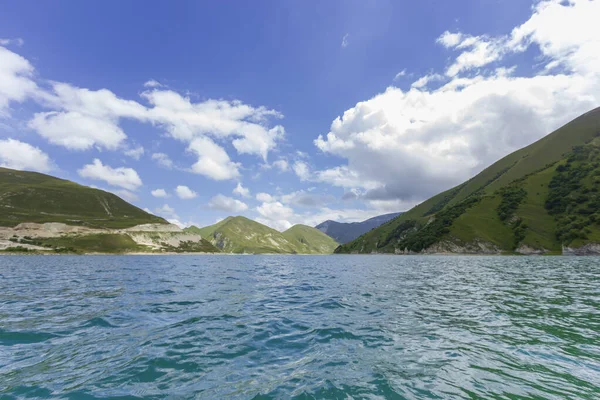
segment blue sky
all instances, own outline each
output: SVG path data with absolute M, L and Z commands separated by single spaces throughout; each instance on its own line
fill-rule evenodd
M 217 2 L 88 2 L 66 1 L 58 3 L 25 1 L 4 4 L 0 19 L 0 135 L 0 165 L 45 172 L 114 192 L 143 208 L 182 224 L 208 225 L 230 214 L 242 214 L 282 230 L 296 223 L 315 224 L 325 219 L 360 220 L 382 213 L 405 210 L 432 195 L 460 183 L 504 155 L 534 141 L 599 103 L 598 28 L 590 16 L 599 11 L 598 0 L 538 1 L 445 1 Z

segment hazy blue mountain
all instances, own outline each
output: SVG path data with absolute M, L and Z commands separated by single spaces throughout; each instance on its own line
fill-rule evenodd
M 403 213 L 399 212 L 377 216 L 361 222 L 348 223 L 344 223 L 328 220 L 314 227 L 321 231 L 334 239 L 339 243 L 343 244 L 349 242 L 389 221 Z

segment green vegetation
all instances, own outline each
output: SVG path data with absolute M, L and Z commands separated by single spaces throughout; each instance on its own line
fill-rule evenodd
M 222 251 L 230 253 L 261 253 L 304 254 L 331 253 L 337 245 L 331 238 L 314 228 L 306 226 L 296 226 L 283 233 L 244 217 L 229 217 L 211 226 L 200 228 L 193 226 L 185 229 L 186 232 L 198 234 Z
M 55 238 L 46 238 L 40 239 L 43 243 L 44 248 L 50 246 L 58 252 L 71 253 L 117 253 L 140 252 L 148 252 L 149 248 L 139 245 L 127 235 L 123 234 L 91 234 L 89 235 L 67 235 Z
M 27 248 L 23 246 L 15 246 L 11 247 L 8 247 L 3 250 L 3 252 L 12 253 L 25 253 L 30 252 L 30 249 Z
M 423 214 L 423 216 L 427 216 L 432 215 L 443 209 L 462 189 L 464 185 L 463 184 L 443 194 L 442 198 L 433 205 L 428 211 Z
M 463 184 L 433 197 L 398 217 L 363 235 L 354 241 L 339 247 L 335 252 L 385 252 L 422 251 L 438 243 L 451 243 L 455 251 L 469 251 L 481 245 L 503 252 L 511 252 L 522 247 L 555 254 L 560 252 L 563 246 L 579 247 L 588 243 L 600 243 L 600 196 L 598 188 L 600 184 L 600 108 L 587 113 L 538 141 L 505 157 Z
M 512 217 L 519 206 L 527 196 L 527 192 L 521 187 L 514 186 L 510 186 L 500 189 L 497 193 L 501 196 L 501 201 L 497 209 L 498 215 L 502 221 L 506 221 L 510 217 Z
M 78 225 L 96 228 L 111 228 L 115 229 L 126 228 L 141 224 L 155 223 L 164 224 L 168 223 L 164 219 L 150 214 L 126 202 L 114 194 L 80 185 L 69 181 L 38 173 L 0 168 L 0 226 L 13 227 L 23 222 L 60 222 L 72 225 Z
M 290 242 L 296 244 L 297 248 L 296 252 L 304 254 L 325 254 L 332 253 L 337 248 L 338 244 L 336 241 L 327 235 L 315 228 L 304 225 L 298 224 L 283 232 L 283 236 Z
M 436 214 L 434 218 L 430 219 L 426 225 L 412 234 L 407 236 L 399 242 L 399 248 L 408 250 L 414 252 L 421 252 L 442 239 L 444 235 L 450 233 L 450 228 L 455 220 L 463 214 L 468 209 L 480 201 L 480 197 L 471 197 L 454 206 L 446 208 Z
M 548 195 L 545 206 L 549 213 L 555 217 L 557 223 L 556 238 L 565 245 L 569 245 L 575 242 L 583 244 L 598 236 L 600 217 L 600 194 L 598 188 L 600 184 L 600 149 L 595 143 L 585 146 L 579 146 L 573 149 L 572 154 L 567 158 L 566 162 L 558 166 L 555 174 L 550 182 Z
M 199 242 L 189 241 L 181 242 L 179 246 L 175 247 L 163 242 L 162 246 L 165 251 L 169 252 L 182 253 L 193 253 L 197 252 L 204 253 L 218 253 L 221 251 L 213 245 L 208 241 L 202 238 Z

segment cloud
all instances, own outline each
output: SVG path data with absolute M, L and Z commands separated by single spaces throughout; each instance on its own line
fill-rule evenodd
M 211 179 L 219 181 L 225 180 L 234 179 L 240 176 L 238 168 L 240 164 L 232 162 L 223 148 L 215 143 L 207 137 L 198 137 L 192 141 L 188 147 L 188 151 L 195 153 L 198 157 L 198 161 L 191 166 L 191 171 L 197 174 L 203 175 Z
M 179 220 L 175 218 L 167 218 L 167 222 L 168 222 L 171 224 L 176 225 L 180 228 L 182 229 L 190 225 L 184 223 Z
M 134 148 L 129 149 L 125 151 L 124 150 L 124 154 L 136 160 L 139 160 L 144 153 L 145 151 L 143 147 L 141 146 L 137 146 Z
M 436 42 L 442 44 L 444 47 L 449 48 L 453 48 L 458 46 L 463 40 L 463 35 L 460 33 L 452 33 L 448 31 L 445 31 L 436 41 Z
M 121 167 L 115 168 L 105 165 L 98 159 L 94 159 L 93 163 L 85 165 L 84 167 L 78 170 L 78 174 L 82 177 L 94 180 L 102 180 L 113 186 L 121 187 L 121 188 L 132 191 L 135 190 L 142 185 L 142 181 L 137 173 L 134 169 Z
M 48 155 L 38 148 L 23 142 L 9 138 L 9 139 L 0 140 L 0 167 L 22 170 L 31 170 L 41 172 L 49 172 L 52 168 L 52 163 Z
M 349 39 L 349 33 L 346 33 L 343 37 L 341 45 L 342 48 L 346 48 L 349 44 L 348 37 Z
M 159 165 L 167 169 L 172 169 L 173 167 L 173 163 L 172 161 L 167 154 L 163 153 L 153 153 L 151 157 L 153 159 L 152 160 L 156 161 Z
M 335 200 L 334 196 L 307 192 L 303 190 L 299 190 L 288 194 L 283 195 L 279 197 L 284 204 L 313 208 L 316 207 L 320 207 L 326 204 L 334 202 Z
M 260 201 L 261 202 L 270 202 L 274 200 L 274 199 L 271 195 L 267 193 L 261 192 L 256 195 L 256 200 Z
M 280 159 L 274 162 L 273 161 L 273 166 L 280 170 L 278 171 L 285 172 L 289 170 L 289 166 L 288 162 L 284 159 Z
M 180 185 L 176 187 L 175 191 L 177 195 L 180 199 L 192 199 L 196 197 L 197 197 L 197 193 L 192 190 L 188 187 L 183 185 Z
M 111 150 L 115 150 L 121 146 L 127 136 L 119 124 L 122 118 L 127 118 L 143 121 L 147 120 L 147 111 L 145 107 L 134 101 L 121 99 L 109 90 L 103 89 L 97 91 L 77 87 L 64 83 L 53 83 L 52 91 L 41 96 L 42 102 L 46 107 L 55 109 L 53 111 L 36 113 L 29 123 L 29 127 L 35 130 L 43 137 L 53 144 L 60 145 L 72 150 L 87 150 L 94 146 Z
M 228 197 L 221 194 L 218 194 L 211 199 L 208 204 L 209 208 L 222 211 L 233 213 L 237 213 L 242 212 L 248 209 L 248 205 L 239 200 Z
M 357 189 L 350 189 L 350 190 L 344 193 L 341 198 L 344 201 L 351 201 L 356 200 L 360 198 L 361 192 Z
M 408 70 L 404 69 L 403 70 L 399 72 L 395 75 L 394 80 L 398 80 L 398 79 L 407 75 L 407 71 Z
M 504 51 L 504 43 L 500 40 L 491 40 L 481 37 L 467 37 L 457 48 L 469 48 L 469 50 L 462 53 L 457 57 L 455 61 L 446 71 L 446 76 L 453 77 L 464 71 L 485 66 L 500 59 Z
M 268 152 L 275 148 L 278 140 L 282 139 L 285 133 L 283 126 L 279 125 L 270 128 L 268 124 L 269 118 L 283 118 L 279 112 L 263 107 L 253 107 L 236 100 L 232 101 L 220 100 L 208 100 L 194 104 L 190 99 L 170 90 L 152 90 L 141 94 L 153 107 L 148 110 L 148 117 L 153 123 L 165 128 L 168 134 L 174 138 L 185 141 L 190 142 L 199 137 L 209 135 L 216 139 L 228 139 L 239 154 L 250 154 L 257 155 L 266 160 Z
M 152 125 L 165 131 L 166 135 L 183 142 L 201 157 L 191 170 L 217 180 L 231 179 L 238 176 L 238 163 L 232 162 L 225 149 L 229 145 L 238 153 L 259 156 L 266 164 L 268 155 L 285 136 L 285 127 L 271 122 L 284 117 L 280 112 L 263 106 L 254 107 L 237 100 L 209 99 L 198 102 L 169 89 L 152 79 L 144 84 L 147 90 L 141 93 L 141 102 L 122 98 L 108 89 L 92 90 L 60 82 L 45 81 L 41 89 L 36 83 L 35 71 L 29 61 L 0 45 L 0 116 L 8 116 L 11 103 L 33 99 L 43 110 L 34 114 L 27 126 L 51 143 L 73 150 L 80 151 L 96 148 L 102 150 L 120 150 L 135 158 L 141 156 L 141 150 L 126 148 L 127 135 L 121 124 L 126 120 Z M 214 157 L 199 149 L 196 143 L 202 143 L 212 148 L 218 148 L 218 155 Z M 172 167 L 165 157 L 162 166 Z
M 51 143 L 63 146 L 71 150 L 87 150 L 93 147 L 94 145 L 111 150 L 115 150 L 127 137 L 118 125 L 109 121 L 88 116 L 73 112 L 69 113 L 47 112 L 42 113 L 37 113 L 29 123 L 29 127 L 35 130 L 43 137 Z
M 162 189 L 156 189 L 151 191 L 152 196 L 154 197 L 161 198 L 166 198 L 170 196 L 168 194 L 164 189 L 160 188 Z
M 293 225 L 288 221 L 293 218 L 295 214 L 292 208 L 284 205 L 280 202 L 277 201 L 273 202 L 263 202 L 260 206 L 256 207 L 256 211 L 261 215 L 262 221 L 268 221 L 266 224 L 277 229 L 287 229 Z
M 16 38 L 10 39 L 4 38 L 0 38 L 0 45 L 3 46 L 15 45 L 20 47 L 21 46 L 24 44 L 24 40 L 21 38 Z
M 293 166 L 293 169 L 296 175 L 303 181 L 309 180 L 311 176 L 310 168 L 309 168 L 308 164 L 302 161 L 296 161 Z
M 111 192 L 115 194 L 125 200 L 129 202 L 133 202 L 139 200 L 139 197 L 134 193 L 128 190 L 123 189 L 120 189 L 116 190 L 108 190 Z
M 310 226 L 315 226 L 327 220 L 332 220 L 342 222 L 357 222 L 362 221 L 384 213 L 379 209 L 333 209 L 324 207 L 315 212 L 297 213 L 290 207 L 278 202 L 266 202 L 255 209 L 260 216 L 255 219 L 258 222 L 266 225 L 280 231 L 288 229 L 292 226 L 298 224 L 302 224 Z
M 250 197 L 250 190 L 246 188 L 243 187 L 239 181 L 235 189 L 234 187 L 233 194 L 237 195 L 241 197 L 246 197 L 246 198 Z
M 152 88 L 161 87 L 164 86 L 159 82 L 153 79 L 149 80 L 144 83 L 144 87 L 148 88 Z
M 376 181 L 366 179 L 362 174 L 346 166 L 339 166 L 315 172 L 315 180 L 319 182 L 327 183 L 337 187 L 352 188 L 360 187 L 370 189 L 380 186 Z
M 416 81 L 412 83 L 411 87 L 414 88 L 420 89 L 421 88 L 425 88 L 430 82 L 442 80 L 443 78 L 444 77 L 438 74 L 429 74 L 431 75 L 426 75 L 420 78 Z
M 259 217 L 258 217 L 254 220 L 259 223 L 267 226 L 278 231 L 282 232 L 292 227 L 293 225 L 288 221 L 284 219 L 285 220 L 275 220 Z
M 8 114 L 9 107 L 11 102 L 22 102 L 31 96 L 36 94 L 38 90 L 37 84 L 33 81 L 34 71 L 33 66 L 24 58 L 17 54 L 10 51 L 4 47 L 0 47 L 0 117 Z
M 592 15 L 600 15 L 600 1 L 579 0 L 570 2 L 544 1 L 537 4 L 530 19 L 503 37 L 477 37 L 464 34 L 443 34 L 437 42 L 459 53 L 450 63 L 445 77 L 432 73 L 441 84 L 433 91 L 420 83 L 407 92 L 393 86 L 370 99 L 358 103 L 333 121 L 328 133 L 317 138 L 314 143 L 322 152 L 345 159 L 344 164 L 313 172 L 313 179 L 348 188 L 360 188 L 366 191 L 360 198 L 375 206 L 390 206 L 394 200 L 411 205 L 464 181 L 505 155 L 537 140 L 576 117 L 600 104 L 600 54 L 597 50 L 600 36 L 600 26 Z M 549 70 L 542 68 L 537 74 L 518 76 L 510 64 L 483 71 L 476 76 L 470 75 L 473 70 L 493 62 L 502 62 L 507 54 L 528 50 L 540 52 L 547 63 L 558 63 L 564 68 Z
M 170 223 L 170 219 L 177 220 L 179 220 L 179 217 L 175 211 L 175 209 L 171 207 L 167 204 L 162 205 L 164 206 L 155 209 L 156 216 L 157 215 L 167 219 Z

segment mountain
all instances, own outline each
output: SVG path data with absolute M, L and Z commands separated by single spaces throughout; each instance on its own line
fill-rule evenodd
M 250 253 L 319 254 L 332 253 L 337 246 L 334 241 L 316 229 L 307 226 L 297 225 L 282 233 L 264 225 L 244 217 L 229 217 L 213 225 L 202 228 L 193 226 L 185 229 L 186 232 L 197 234 L 209 241 L 223 252 L 236 253 Z
M 73 182 L 34 172 L 20 171 L 4 168 L 0 168 L 0 226 L 13 227 L 24 222 L 57 222 L 94 228 L 111 228 L 115 229 L 132 227 L 143 224 L 169 224 L 164 219 L 150 214 L 132 205 L 111 193 L 77 184 Z
M 503 158 L 471 179 L 456 187 L 433 197 L 393 220 L 338 248 L 337 253 L 438 253 L 442 252 L 463 253 L 501 253 L 600 254 L 600 116 L 600 107 L 583 115 L 536 142 Z
M 298 224 L 283 232 L 283 236 L 289 241 L 293 243 L 297 243 L 299 248 L 298 253 L 309 254 L 325 254 L 332 253 L 340 245 L 335 240 L 317 229 L 309 226 Z
M 121 253 L 142 252 L 146 253 L 177 252 L 220 252 L 213 245 L 199 236 L 184 232 L 179 227 L 170 224 L 162 218 L 152 215 L 125 201 L 114 194 L 84 186 L 69 181 L 38 173 L 0 168 L 0 251 L 17 252 L 100 253 Z
M 317 229 L 329 236 L 339 243 L 343 244 L 351 241 L 357 238 L 367 232 L 398 216 L 403 213 L 391 213 L 388 214 L 377 216 L 361 222 L 347 223 L 342 223 L 330 220 L 323 222 L 315 227 Z

